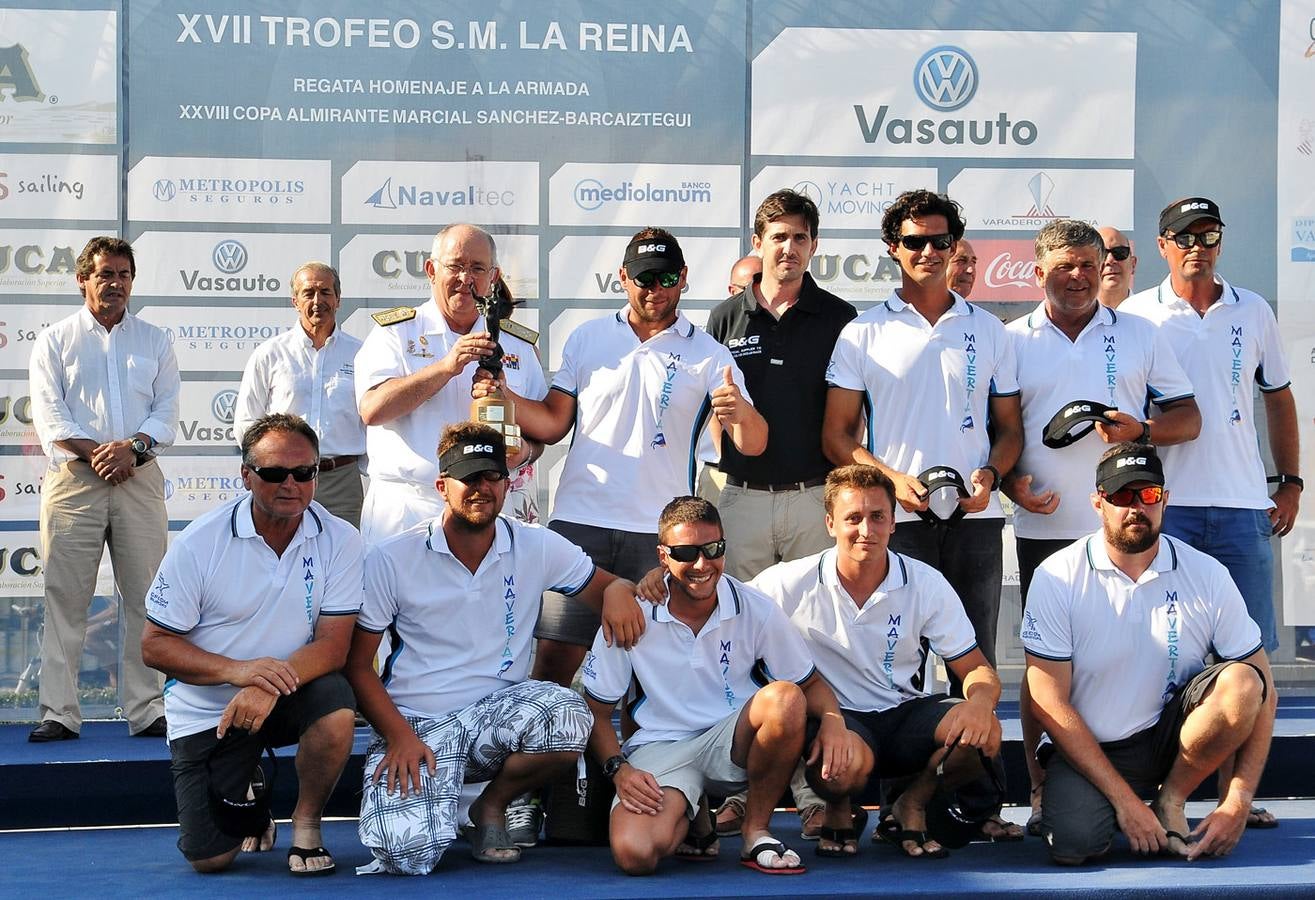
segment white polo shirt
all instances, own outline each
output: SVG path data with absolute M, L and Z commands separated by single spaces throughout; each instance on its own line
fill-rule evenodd
M 257 418 L 272 413 L 290 413 L 301 417 L 314 429 L 319 438 L 321 457 L 364 454 L 366 445 L 365 428 L 358 411 L 355 394 L 354 361 L 363 342 L 337 327 L 318 351 L 303 328 L 299 325 L 262 343 L 248 359 L 238 393 L 234 415 L 234 432 L 239 443 L 244 433 Z
M 146 618 L 162 628 L 183 636 L 199 649 L 238 660 L 271 657 L 285 659 L 312 640 L 319 616 L 356 615 L 361 605 L 363 544 L 358 531 L 314 501 L 303 514 L 300 526 L 282 556 L 277 556 L 255 529 L 251 512 L 252 496 L 245 493 L 193 521 L 172 541 L 146 596 Z M 232 685 L 194 685 L 170 678 L 163 689 L 170 741 L 216 726 L 238 688 Z
M 478 362 L 472 361 L 435 395 L 408 414 L 386 424 L 366 427 L 366 446 L 369 457 L 367 473 L 371 479 L 412 485 L 441 504 L 435 485 L 438 474 L 437 445 L 444 426 L 470 420 L 471 388 Z M 394 325 L 375 327 L 365 340 L 355 360 L 355 395 L 358 407 L 367 390 L 391 378 L 411 375 L 444 357 L 463 335 L 452 330 L 432 299 L 416 308 L 416 317 Z M 546 396 L 547 385 L 533 345 L 504 331 L 499 338 L 505 353 L 503 363 L 508 387 L 519 396 L 537 400 Z M 472 333 L 488 330 L 483 316 L 472 325 Z
M 711 392 L 724 383 L 723 368 L 731 366 L 733 380 L 751 403 L 743 378 L 728 349 L 678 313 L 675 324 L 642 343 L 627 321 L 627 307 L 611 316 L 584 323 L 568 336 L 552 388 L 570 394 L 576 401 L 575 429 L 555 496 L 552 519 L 637 533 L 655 533 L 660 512 L 673 497 L 695 493 L 698 439 L 711 413 Z
M 1168 277 L 1160 285 L 1132 296 L 1119 309 L 1148 318 L 1160 328 L 1193 386 L 1203 422 L 1198 439 L 1160 449 L 1172 505 L 1267 509 L 1271 506 L 1264 465 L 1260 454 L 1254 413 L 1253 382 L 1264 392 L 1280 391 L 1291 383 L 1275 315 L 1260 294 L 1234 287 L 1216 276 L 1223 294 L 1201 317 L 1187 301 L 1175 295 Z
M 1099 743 L 1123 739 L 1154 725 L 1171 693 L 1205 668 L 1207 655 L 1213 653 L 1225 660 L 1244 659 L 1263 647 L 1259 628 L 1247 613 L 1244 602 L 1222 563 L 1163 533 L 1157 556 L 1135 584 L 1110 561 L 1101 531 L 1081 539 L 1045 560 L 1035 572 L 1019 633 L 1026 652 L 1042 659 L 1072 662 L 1070 701 Z
M 1164 337 L 1145 319 L 1101 306 L 1076 340 L 1071 340 L 1048 319 L 1043 302 L 1027 315 L 1014 320 L 1006 327 L 1015 345 L 1023 416 L 1024 446 L 1015 472 L 1032 475 L 1031 492 L 1038 493 L 1053 489 L 1059 493 L 1060 505 L 1051 515 L 1039 515 L 1015 506 L 1014 531 L 1020 538 L 1074 540 L 1101 525 L 1089 499 L 1094 490 L 1095 469 L 1100 456 L 1110 447 L 1093 431 L 1067 447 L 1052 449 L 1042 444 L 1047 424 L 1064 405 L 1076 400 L 1093 400 L 1112 406 L 1141 420 L 1148 417 L 1151 403 L 1161 404 L 1193 396 L 1191 385 Z
M 1018 394 L 1013 348 L 999 319 L 953 293 L 953 306 L 933 325 L 895 292 L 885 301 L 874 306 L 845 326 L 837 340 L 827 372 L 828 385 L 863 393 L 868 426 L 867 450 L 889 467 L 914 476 L 935 465 L 951 466 L 968 482 L 971 472 L 989 462 L 990 442 L 987 432 L 989 397 Z M 986 509 L 969 517 L 1001 518 L 1004 514 L 994 491 Z M 917 521 L 916 515 L 896 506 L 896 522 Z
M 499 515 L 494 543 L 474 574 L 450 551 L 439 519 L 432 519 L 370 547 L 365 564 L 365 598 L 356 627 L 375 633 L 389 632 L 392 649 L 381 669 L 381 679 L 401 714 L 437 720 L 507 686 L 529 678 L 533 631 L 545 590 L 574 595 L 586 588 L 596 569 L 585 553 L 555 532 Z
M 815 670 L 803 639 L 790 625 L 781 609 L 763 594 L 724 574 L 718 582 L 716 609 L 697 635 L 685 624 L 672 616 L 667 605 L 652 605 L 644 636 L 630 652 L 605 645 L 600 632 L 585 659 L 581 682 L 588 695 L 601 703 L 614 704 L 631 690 L 631 714 L 640 729 L 624 743 L 627 752 L 648 742 L 684 740 L 699 735 L 743 706 L 761 686 L 778 679 L 803 684 Z
M 749 582 L 779 605 L 802 636 L 821 674 L 833 688 L 842 708 L 869 712 L 889 710 L 908 700 L 929 695 L 924 686 L 927 656 L 920 641 L 928 639 L 932 651 L 946 660 L 955 660 L 977 647 L 974 631 L 957 595 L 940 572 L 921 562 L 888 550 L 889 572 L 860 609 L 838 579 L 834 547 L 821 553 L 769 567 Z

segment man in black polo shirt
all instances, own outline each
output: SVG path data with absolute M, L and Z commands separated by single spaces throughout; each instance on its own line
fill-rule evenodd
M 833 543 L 825 528 L 822 498 L 824 480 L 832 466 L 822 451 L 821 430 L 826 400 L 826 366 L 840 330 L 858 314 L 850 304 L 818 287 L 807 269 L 817 247 L 818 211 L 811 198 L 791 190 L 781 190 L 765 198 L 755 214 L 753 248 L 762 259 L 762 276 L 715 308 L 708 319 L 707 332 L 731 349 L 757 407 L 769 424 L 768 445 L 759 457 L 746 457 L 727 441 L 722 443 L 719 467 L 727 479 L 718 504 L 727 538 L 726 573 L 746 581 L 770 565 L 819 552 Z

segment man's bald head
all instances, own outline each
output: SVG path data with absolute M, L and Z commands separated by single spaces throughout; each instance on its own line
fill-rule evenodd
M 740 293 L 752 284 L 756 276 L 762 272 L 763 266 L 762 260 L 759 256 L 750 255 L 742 258 L 733 265 L 730 275 L 730 281 L 728 285 L 728 294 L 732 296 Z
M 1138 257 L 1132 254 L 1131 240 L 1123 233 L 1115 228 L 1106 226 L 1097 229 L 1106 246 L 1106 253 L 1100 273 L 1100 281 L 1098 299 L 1102 305 L 1112 308 L 1116 307 L 1130 295 Z M 1125 259 L 1118 259 L 1118 255 L 1123 255 Z

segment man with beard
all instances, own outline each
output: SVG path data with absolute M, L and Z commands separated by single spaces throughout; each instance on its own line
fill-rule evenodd
M 1167 497 L 1161 461 L 1154 446 L 1124 441 L 1107 451 L 1098 462 L 1092 503 L 1102 528 L 1047 559 L 1035 572 L 1020 632 L 1027 656 L 1026 677 L 1035 714 L 1049 739 L 1037 752 L 1046 770 L 1041 826 L 1055 863 L 1078 865 L 1107 853 L 1116 823 L 1137 854 L 1165 852 L 1189 858 L 1227 855 L 1240 840 L 1269 749 L 1277 698 L 1260 634 L 1227 570 L 1213 558 L 1160 531 Z M 1235 762 L 1218 806 L 1190 831 L 1183 804 L 1193 790 L 1230 758 Z M 1140 795 L 1155 797 L 1148 809 Z
M 375 545 L 366 556 L 364 600 L 344 671 L 376 735 L 367 750 L 359 836 L 375 857 L 375 870 L 401 874 L 428 874 L 438 863 L 457 833 L 457 807 L 463 783 L 489 781 L 470 809 L 471 825 L 465 828 L 476 861 L 513 864 L 522 852 L 508 833 L 505 812 L 510 799 L 539 787 L 575 766 L 593 722 L 581 697 L 565 687 L 529 679 L 532 622 L 537 618 L 544 590 L 557 591 L 603 615 L 603 634 L 628 648 L 643 630 L 643 617 L 634 598 L 634 586 L 594 566 L 581 550 L 554 532 L 500 515 L 506 497 L 508 470 L 503 436 L 488 425 L 465 423 L 445 428 L 438 446 L 438 492 L 447 505 L 443 514 Z M 373 665 L 383 632 L 389 632 L 393 648 L 380 674 Z

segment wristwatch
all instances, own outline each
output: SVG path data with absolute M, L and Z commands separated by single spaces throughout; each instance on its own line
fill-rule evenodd
M 610 780 L 614 779 L 621 766 L 626 764 L 627 760 L 623 755 L 617 754 L 607 759 L 604 763 L 602 768 L 605 776 Z
M 1149 444 L 1151 441 L 1151 428 L 1148 421 L 1141 421 L 1142 431 L 1139 437 L 1135 439 L 1135 443 Z
M 150 446 L 147 441 L 140 438 L 134 437 L 130 443 L 130 447 L 136 457 L 135 465 L 140 465 L 146 461 L 147 456 Z
M 989 472 L 993 475 L 993 481 L 990 490 L 995 491 L 1000 488 L 1001 477 L 998 469 L 994 466 L 988 463 L 978 467 Z

